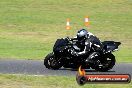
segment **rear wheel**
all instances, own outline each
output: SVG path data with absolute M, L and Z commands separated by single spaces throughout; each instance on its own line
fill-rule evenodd
M 96 60 L 94 64 L 94 69 L 97 71 L 103 71 L 104 72 L 109 70 L 112 69 L 115 64 L 116 60 L 115 61 L 115 56 L 113 54 L 109 53 L 107 54 L 105 54 L 101 60 Z

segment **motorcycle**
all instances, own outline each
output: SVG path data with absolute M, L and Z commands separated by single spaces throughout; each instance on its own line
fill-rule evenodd
M 68 37 L 66 38 L 57 39 L 55 43 L 53 48 L 53 52 L 48 54 L 45 58 L 44 60 L 44 64 L 46 68 L 51 69 L 57 70 L 58 69 L 62 67 L 67 68 L 77 69 L 81 64 L 82 68 L 89 69 L 90 69 L 91 66 L 91 68 L 96 70 L 97 71 L 107 71 L 111 69 L 112 69 L 115 64 L 116 60 L 115 61 L 115 56 L 111 53 L 118 50 L 118 46 L 122 43 L 118 42 L 112 41 L 104 41 L 102 42 L 103 48 L 101 51 L 97 52 L 95 49 L 94 45 L 92 45 L 89 53 L 85 55 L 81 56 L 73 56 L 71 53 L 72 50 L 78 51 L 80 50 L 76 43 L 77 43 L 77 41 L 73 39 L 71 39 Z

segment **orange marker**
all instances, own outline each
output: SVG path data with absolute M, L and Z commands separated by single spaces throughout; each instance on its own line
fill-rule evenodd
M 88 27 L 90 23 L 89 22 L 89 17 L 87 15 L 85 18 L 85 26 L 87 26 Z
M 67 30 L 71 29 L 70 24 L 70 19 L 68 17 L 66 24 L 66 28 Z

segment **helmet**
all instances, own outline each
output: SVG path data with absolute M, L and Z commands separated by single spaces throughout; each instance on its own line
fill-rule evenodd
M 86 29 L 82 29 L 78 31 L 77 34 L 77 38 L 79 41 L 83 41 L 84 40 L 88 37 L 88 33 Z

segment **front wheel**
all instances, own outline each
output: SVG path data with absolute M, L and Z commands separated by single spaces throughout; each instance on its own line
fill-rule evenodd
M 50 63 L 50 65 L 51 69 L 56 70 L 57 70 L 63 66 L 62 61 L 62 59 L 60 58 L 54 58 Z
M 107 54 L 105 54 L 102 59 L 101 57 L 101 60 L 96 60 L 95 64 L 94 65 L 94 69 L 97 71 L 105 72 L 111 69 L 112 69 L 115 64 L 116 60 L 115 61 L 115 56 L 113 54 L 109 53 Z
M 61 58 L 55 58 L 54 53 L 51 53 L 47 55 L 44 60 L 44 64 L 46 68 L 51 69 L 57 70 L 57 69 L 61 68 L 63 64 L 62 63 Z
M 44 60 L 44 64 L 46 68 L 50 69 L 51 68 L 50 63 L 54 58 L 54 54 L 53 53 L 49 53 L 45 58 Z

